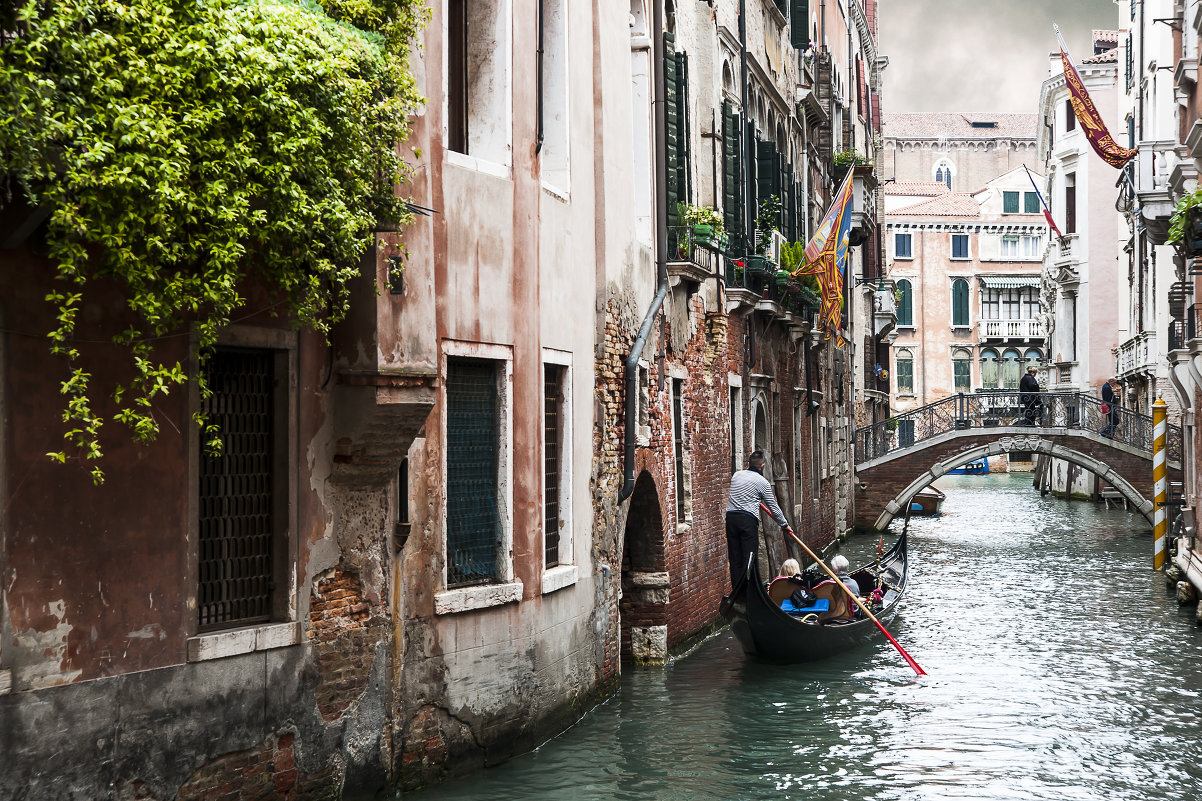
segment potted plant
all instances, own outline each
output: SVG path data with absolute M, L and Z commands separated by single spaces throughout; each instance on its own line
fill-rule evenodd
M 833 157 L 834 175 L 837 180 L 841 180 L 846 174 L 849 169 L 858 166 L 872 166 L 872 161 L 852 147 L 851 149 L 837 152 Z
M 1187 256 L 1202 255 L 1202 186 L 1193 192 L 1184 196 L 1175 207 L 1171 217 L 1167 241 L 1173 244 L 1179 243 L 1183 245 Z
M 714 207 L 686 205 L 680 215 L 683 223 L 691 228 L 694 241 L 699 244 L 711 246 L 722 246 L 722 241 L 725 237 L 724 224 L 721 214 Z
M 761 201 L 756 219 L 756 235 L 755 252 L 747 257 L 747 265 L 749 270 L 756 270 L 765 275 L 772 271 L 775 265 L 767 255 L 768 248 L 772 232 L 777 230 L 780 215 L 781 203 L 779 196 L 773 195 Z
M 816 275 L 809 274 L 800 276 L 797 280 L 800 287 L 799 297 L 803 305 L 811 309 L 815 310 L 819 308 L 821 304 L 821 294 Z

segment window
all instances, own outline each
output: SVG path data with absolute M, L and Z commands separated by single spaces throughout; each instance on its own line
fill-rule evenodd
M 1076 208 L 1075 197 L 1076 199 L 1075 173 L 1068 173 L 1065 177 L 1064 199 L 1065 205 L 1064 227 L 1063 231 L 1065 235 L 1076 233 Z
M 509 164 L 509 15 L 506 0 L 449 0 L 446 17 L 447 23 L 447 145 L 450 150 L 500 164 Z
M 1022 365 L 1018 351 L 1012 349 L 1008 349 L 1003 353 L 1002 364 L 1002 384 L 1003 388 L 1012 390 L 1018 389 L 1020 381 Z
M 1039 195 L 1035 192 L 1024 192 L 1024 212 L 1028 214 L 1038 214 L 1041 210 Z
M 1024 363 L 1023 370 L 1025 374 L 1026 368 L 1034 367 L 1038 369 L 1041 365 L 1042 359 L 1042 353 L 1037 349 L 1028 349 L 1024 355 Z
M 663 35 L 663 69 L 665 94 L 666 156 L 666 181 L 668 225 L 674 227 L 681 224 L 678 218 L 678 204 L 687 204 L 690 200 L 690 137 L 688 123 L 688 69 L 687 54 L 676 51 L 675 34 L 666 31 Z
M 1040 303 L 1036 287 L 1026 287 L 1020 289 L 1021 303 L 1021 319 L 1030 320 L 1038 319 L 1040 310 Z
M 1020 238 L 1016 235 L 1006 235 L 1002 237 L 1001 246 L 1001 257 L 1005 260 L 1014 260 L 1018 258 L 1019 254 L 1019 246 Z
M 445 382 L 447 442 L 446 449 L 446 492 L 447 588 L 494 583 L 502 578 L 499 562 L 503 537 L 500 494 L 501 402 L 498 384 L 498 368 L 495 362 L 479 359 L 448 357 Z
M 963 279 L 956 279 L 952 285 L 952 326 L 957 327 L 966 327 L 970 325 L 969 318 L 969 289 L 967 281 Z
M 912 286 L 909 280 L 903 279 L 897 282 L 897 287 L 900 297 L 898 302 L 897 315 L 897 325 L 904 327 L 913 327 L 913 311 Z
M 1022 259 L 1039 259 L 1041 256 L 1041 240 L 1040 236 L 1022 235 L 1020 242 L 1019 252 Z
M 722 153 L 723 218 L 725 230 L 731 239 L 730 244 L 732 252 L 742 252 L 743 165 L 739 149 L 740 133 L 742 127 L 741 116 L 736 112 L 732 103 L 728 100 L 723 100 L 722 108 L 723 122 Z
M 677 523 L 681 524 L 687 521 L 688 514 L 688 491 L 686 483 L 683 413 L 684 402 L 683 395 L 683 390 L 684 381 L 680 379 L 672 379 L 671 384 L 673 451 L 673 455 L 675 471 L 675 484 Z
M 790 27 L 790 41 L 793 47 L 800 52 L 805 51 L 809 46 L 808 26 L 809 22 L 809 0 L 790 0 L 790 6 L 791 14 L 789 23 Z
M 197 599 L 198 629 L 202 632 L 288 619 L 290 509 L 289 477 L 290 450 L 290 351 L 263 347 L 218 347 L 205 366 L 211 395 L 201 405 L 210 422 L 218 427 L 223 446 L 215 456 L 203 448 L 199 455 L 197 521 Z
M 953 234 L 951 238 L 952 242 L 952 258 L 957 259 L 969 259 L 969 238 L 967 234 Z
M 731 470 L 732 474 L 743 468 L 745 463 L 742 454 L 742 431 L 743 427 L 742 408 L 742 390 L 740 382 L 742 377 L 735 375 L 729 377 L 730 383 L 730 438 Z
M 564 466 L 568 453 L 569 442 L 564 436 L 566 428 L 565 387 L 566 367 L 562 365 L 544 364 L 544 433 L 543 450 L 544 472 L 544 568 L 550 568 L 560 564 L 560 540 L 563 508 L 561 504 L 565 482 Z
M 1019 212 L 1019 197 L 1020 193 L 1016 191 L 1003 191 L 1003 213 L 1008 214 L 1014 214 Z
M 964 349 L 955 349 L 952 355 L 953 364 L 954 386 L 956 392 L 971 392 L 971 355 L 969 351 Z
M 981 378 L 982 388 L 987 389 L 994 389 L 998 388 L 999 375 L 999 366 L 997 352 L 991 349 L 986 349 L 981 352 Z
M 936 183 L 942 183 L 950 190 L 952 189 L 953 169 L 951 162 L 946 159 L 942 159 L 936 163 L 934 174 L 934 179 Z
M 1070 99 L 1065 101 L 1065 131 L 1073 131 L 1076 127 L 1076 116 Z
M 895 257 L 901 259 L 908 259 L 912 258 L 911 241 L 911 234 L 905 233 L 906 234 L 899 233 L 895 235 Z
M 982 318 L 989 320 L 1032 320 L 1038 318 L 1039 300 L 1035 287 L 1025 286 L 1026 287 L 988 288 L 982 293 Z
M 544 0 L 539 4 L 542 33 L 542 53 L 538 55 L 538 67 L 541 77 L 541 93 L 538 99 L 539 105 L 541 180 L 553 188 L 566 192 L 569 188 L 569 107 L 567 41 L 567 0 Z
M 898 394 L 907 395 L 912 395 L 914 391 L 914 363 L 912 353 L 907 349 L 897 350 L 896 361 L 896 386 Z

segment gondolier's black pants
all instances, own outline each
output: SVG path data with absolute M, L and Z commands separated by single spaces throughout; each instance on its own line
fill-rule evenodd
M 732 511 L 726 513 L 726 533 L 728 544 L 728 555 L 732 592 L 738 585 L 745 571 L 750 556 L 756 552 L 758 544 L 759 518 L 743 512 Z

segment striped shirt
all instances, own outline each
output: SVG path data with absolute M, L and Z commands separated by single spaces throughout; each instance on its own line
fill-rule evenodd
M 752 470 L 739 470 L 732 477 L 726 512 L 742 512 L 759 518 L 761 502 L 769 509 L 774 520 L 783 528 L 791 528 L 781 510 L 775 497 L 771 483 L 761 474 Z

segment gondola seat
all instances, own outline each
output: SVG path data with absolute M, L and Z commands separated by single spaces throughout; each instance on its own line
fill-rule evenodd
M 787 599 L 798 589 L 804 588 L 806 584 L 793 577 L 781 576 L 772 580 L 768 586 L 768 596 L 778 608 Z
M 830 621 L 850 618 L 849 609 L 849 604 L 846 593 L 832 580 L 827 579 L 814 586 L 812 592 L 819 599 L 826 599 L 829 603 L 828 611 L 819 614 L 817 623 L 821 624 Z

